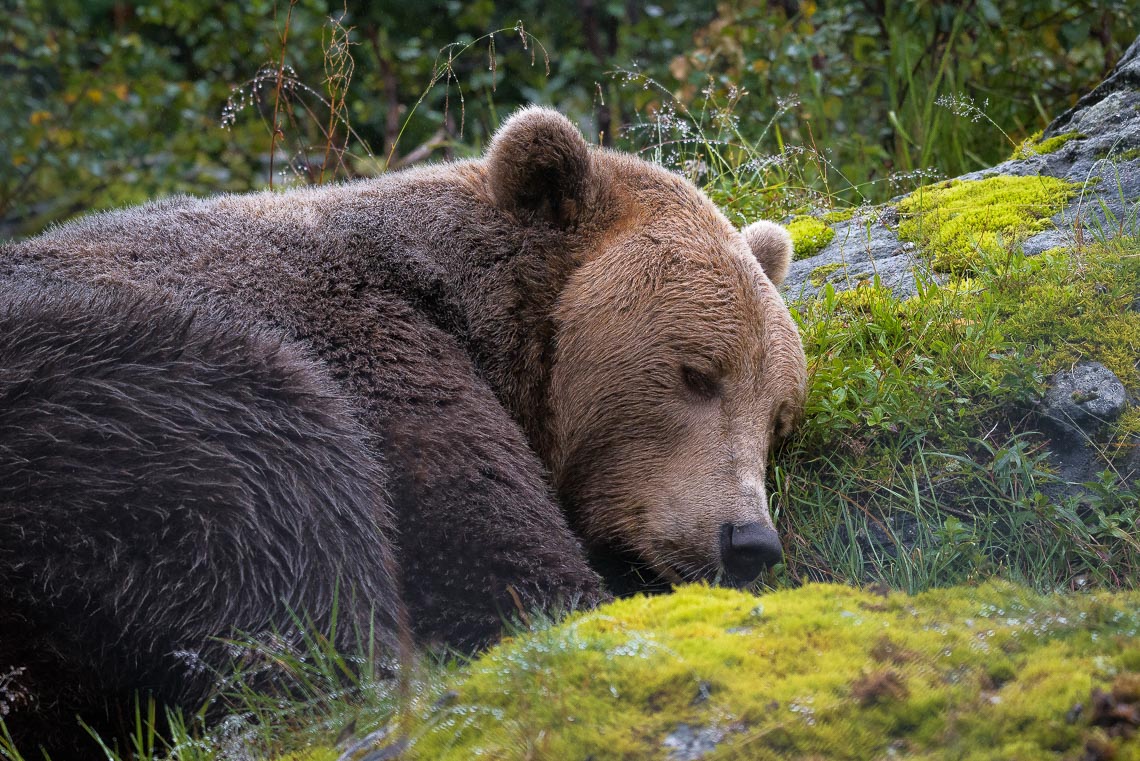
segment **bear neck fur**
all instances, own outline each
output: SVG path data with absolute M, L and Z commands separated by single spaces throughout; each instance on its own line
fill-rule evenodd
M 456 319 L 436 324 L 460 340 L 495 393 L 522 428 L 541 460 L 549 469 L 555 444 L 549 422 L 548 392 L 558 333 L 554 317 L 557 301 L 575 270 L 611 243 L 634 221 L 634 207 L 614 190 L 620 187 L 608 160 L 609 152 L 591 149 L 591 174 L 602 181 L 593 183 L 566 224 L 520 217 L 497 206 L 483 160 L 460 165 L 461 171 L 448 174 L 453 183 L 457 174 L 465 185 L 458 194 L 451 187 L 423 205 L 437 210 L 425 218 L 424 235 L 443 234 L 458 242 L 445 253 L 426 247 L 440 258 L 437 271 L 449 302 L 446 308 Z M 445 231 L 432 230 L 439 223 L 450 228 Z M 412 185 L 423 187 L 419 177 Z

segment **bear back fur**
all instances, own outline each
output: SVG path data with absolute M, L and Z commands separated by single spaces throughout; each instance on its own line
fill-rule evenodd
M 106 286 L 80 286 L 11 273 L 0 280 L 0 674 L 13 673 L 24 700 L 14 700 L 9 725 L 19 739 L 51 740 L 56 755 L 81 736 L 75 717 L 112 732 L 129 716 L 133 695 L 198 708 L 219 676 L 225 644 L 217 638 L 274 632 L 288 645 L 298 645 L 304 633 L 331 631 L 336 607 L 336 642 L 347 654 L 377 644 L 395 653 L 402 612 L 387 535 L 390 531 L 381 463 L 349 404 L 306 352 L 279 333 L 199 305 Z M 127 715 L 107 715 L 109 704 Z
M 551 201 L 535 188 L 557 183 L 549 173 L 511 174 L 521 182 L 507 198 L 492 187 L 494 153 L 486 160 L 425 167 L 349 184 L 198 199 L 181 197 L 83 218 L 30 240 L 0 248 L 0 269 L 14 262 L 41 269 L 67 282 L 114 284 L 218 308 L 249 323 L 281 331 L 320 359 L 342 392 L 357 403 L 358 416 L 387 459 L 386 485 L 397 524 L 392 536 L 412 625 L 419 641 L 470 650 L 495 639 L 505 621 L 529 610 L 593 604 L 607 596 L 552 494 L 540 454 L 547 447 L 546 397 L 555 332 L 552 311 L 560 289 L 613 210 L 594 198 L 605 189 L 590 185 L 584 198 L 559 197 L 558 208 L 581 210 L 575 217 L 550 217 Z M 557 123 L 575 143 L 567 155 L 586 155 L 582 137 L 559 115 Z

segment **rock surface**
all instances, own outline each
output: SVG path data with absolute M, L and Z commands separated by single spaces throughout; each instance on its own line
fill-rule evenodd
M 998 175 L 1021 176 L 1048 176 L 1072 182 L 1089 183 L 1073 202 L 1053 217 L 1054 228 L 1034 235 L 1020 244 L 1027 255 L 1101 236 L 1109 238 L 1135 231 L 1140 221 L 1140 38 L 1129 47 L 1110 76 L 1047 127 L 1041 141 L 1064 135 L 1071 137 L 1054 150 L 1012 158 L 992 168 L 963 175 L 958 180 L 975 180 Z M 825 279 L 838 291 L 850 289 L 875 276 L 899 298 L 914 296 L 920 279 L 941 277 L 931 271 L 926 258 L 912 245 L 898 239 L 896 217 L 889 206 L 860 210 L 849 220 L 834 224 L 835 237 L 820 253 L 792 264 L 783 289 L 789 300 L 804 300 L 817 296 Z
M 1084 441 L 1098 433 L 1106 423 L 1116 419 L 1125 409 L 1127 402 L 1127 394 L 1123 384 L 1115 374 L 1099 362 L 1083 362 L 1071 369 L 1059 372 L 1050 379 L 1050 386 L 1040 412 L 1041 416 L 1060 432 L 1066 447 L 1083 445 Z
M 901 241 L 896 233 L 897 216 L 888 208 L 858 210 L 851 219 L 832 225 L 836 236 L 818 255 L 792 262 L 784 284 L 784 292 L 792 301 L 814 298 L 828 281 L 838 291 L 856 287 L 860 282 L 872 280 L 877 276 L 883 286 L 890 288 L 899 298 L 908 298 L 917 292 L 916 277 L 934 277 L 933 273 L 919 255 L 915 244 Z M 815 274 L 828 272 L 823 278 Z
M 1109 464 L 1103 456 L 1098 444 L 1099 435 L 1106 425 L 1117 418 L 1127 408 L 1129 400 L 1125 387 L 1114 373 L 1099 362 L 1083 362 L 1069 370 L 1059 372 L 1049 379 L 1049 388 L 1038 412 L 1041 422 L 1051 436 L 1048 457 L 1057 474 L 1057 483 L 1045 486 L 1045 492 L 1054 500 L 1075 499 L 1079 501 L 1089 497 L 1085 485 L 1096 480 Z M 1132 453 L 1117 470 L 1123 484 L 1140 483 L 1140 447 L 1135 447 Z

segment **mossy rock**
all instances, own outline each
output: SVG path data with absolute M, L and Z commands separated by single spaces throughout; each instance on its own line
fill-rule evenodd
M 793 242 L 794 250 L 793 260 L 806 259 L 819 253 L 835 236 L 834 230 L 826 223 L 814 217 L 806 215 L 801 215 L 793 218 L 786 226 Z
M 935 590 L 916 596 L 878 594 L 836 585 L 816 585 L 759 596 L 693 585 L 664 596 L 638 596 L 574 616 L 557 626 L 512 638 L 458 672 L 444 707 L 433 692 L 413 714 L 408 757 L 419 759 L 509 759 L 826 758 L 1017 759 L 1078 758 L 1090 748 L 1115 759 L 1140 759 L 1140 743 L 1130 738 L 1140 706 L 1140 593 L 1040 596 L 1008 583 L 990 582 L 980 586 Z M 700 738 L 707 753 L 680 754 Z
M 808 278 L 811 285 L 817 288 L 820 288 L 829 281 L 830 276 L 838 272 L 846 269 L 844 264 L 839 262 L 836 262 L 828 264 L 822 265 L 813 269 L 810 273 Z
M 1013 160 L 1022 160 L 1037 155 L 1044 155 L 1054 153 L 1071 140 L 1087 138 L 1084 134 L 1074 131 L 1061 134 L 1042 140 L 1042 132 L 1038 131 L 1017 146 L 1009 158 Z
M 1028 237 L 1052 227 L 1052 217 L 1061 211 L 1080 189 L 1082 185 L 1044 176 L 1020 177 L 1000 175 L 980 180 L 952 181 L 919 190 L 899 202 L 897 206 L 901 216 L 898 232 L 900 239 L 918 244 L 931 257 L 933 267 L 938 271 L 959 273 L 973 271 L 984 254 L 1013 248 Z
M 853 207 L 848 209 L 834 210 L 824 213 L 821 217 L 822 221 L 831 224 L 837 224 L 843 222 L 848 221 L 854 217 L 856 211 Z

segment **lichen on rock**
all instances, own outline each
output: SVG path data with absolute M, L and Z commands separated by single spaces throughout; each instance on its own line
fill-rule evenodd
M 1061 432 L 1079 437 L 1094 435 L 1107 424 L 1119 417 L 1126 407 L 1127 393 L 1119 378 L 1100 362 L 1083 362 L 1070 369 L 1060 371 L 1053 376 L 1042 409 L 1042 415 Z
M 809 277 L 809 280 L 813 286 L 818 288 L 823 286 L 833 274 L 844 269 L 844 264 L 836 262 L 819 266 L 812 270 Z

